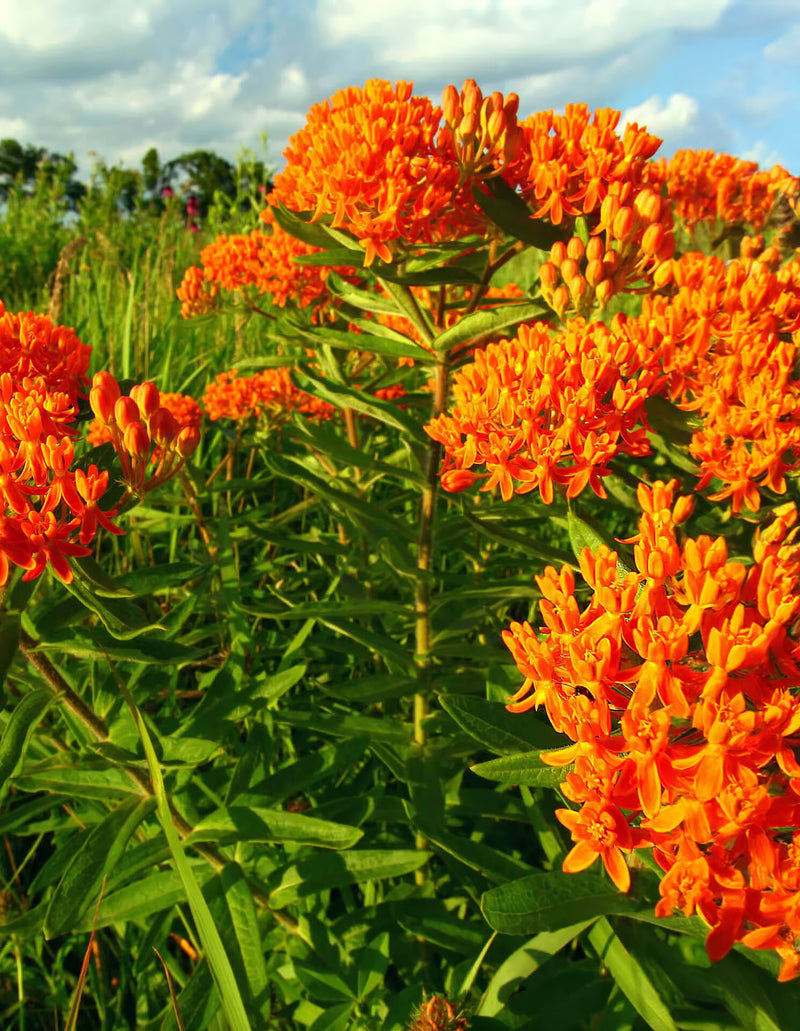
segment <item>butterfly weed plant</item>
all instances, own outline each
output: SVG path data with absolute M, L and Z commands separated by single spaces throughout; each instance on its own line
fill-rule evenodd
M 407 83 L 372 80 L 312 107 L 252 224 L 209 241 L 177 287 L 167 345 L 154 328 L 133 351 L 137 274 L 130 277 L 122 353 L 53 317 L 3 309 L 0 319 L 0 580 L 3 586 L 0 657 L 6 699 L 0 741 L 4 898 L 0 943 L 3 1027 L 57 1027 L 418 1031 L 532 1029 L 551 1023 L 574 1029 L 790 1028 L 800 1000 L 800 678 L 797 471 L 800 466 L 800 265 L 796 254 L 799 181 L 786 172 L 699 150 L 658 159 L 659 139 L 613 112 L 579 105 L 522 117 L 517 96 L 449 86 L 438 106 Z

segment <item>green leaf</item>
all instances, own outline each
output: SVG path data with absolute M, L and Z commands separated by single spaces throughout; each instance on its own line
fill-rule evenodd
M 328 1002 L 355 1001 L 355 995 L 345 980 L 339 975 L 334 972 L 321 969 L 313 969 L 296 962 L 293 965 L 297 978 L 309 994 L 310 998 L 318 1002 Z
M 509 956 L 500 966 L 492 977 L 475 1013 L 489 1017 L 500 1013 L 509 997 L 538 969 L 577 937 L 591 922 L 586 921 L 551 932 L 542 932 L 536 935 Z
M 326 890 L 378 879 L 404 876 L 422 867 L 430 859 L 431 852 L 415 850 L 354 850 L 335 854 L 323 854 L 302 860 L 278 871 L 271 877 L 270 905 L 274 908 L 282 908 L 299 900 Z
M 98 912 L 97 926 L 102 927 L 131 920 L 142 920 L 185 900 L 184 888 L 179 875 L 173 869 L 155 873 L 140 879 L 104 897 Z M 195 874 L 201 884 L 213 875 L 213 870 L 204 859 L 195 868 Z M 91 930 L 94 914 L 89 911 L 74 930 L 78 932 Z
M 352 847 L 364 834 L 360 829 L 281 810 L 235 806 L 221 809 L 200 821 L 194 828 L 187 840 L 188 844 L 211 841 L 228 844 L 246 841 L 263 841 L 277 843 L 290 842 L 334 849 L 344 849 Z
M 402 311 L 392 298 L 388 298 L 378 291 L 360 288 L 350 283 L 334 272 L 330 272 L 326 280 L 326 287 L 334 294 L 353 307 L 374 313 L 378 312 L 403 316 Z
M 335 383 L 306 371 L 302 374 L 297 374 L 298 385 L 303 389 L 317 396 L 339 408 L 349 408 L 376 419 L 410 436 L 412 440 L 424 441 L 426 437 L 421 431 L 419 420 L 407 414 L 398 406 L 391 402 L 382 400 L 343 384 Z
M 486 927 L 467 922 L 455 912 L 447 910 L 442 902 L 432 899 L 424 900 L 425 913 L 408 908 L 408 904 L 398 906 L 398 924 L 417 938 L 430 942 L 440 948 L 448 949 L 463 955 L 473 955 L 484 946 L 486 935 Z
M 559 734 L 533 714 L 510 714 L 501 703 L 490 702 L 477 696 L 448 694 L 438 696 L 441 706 L 461 728 L 485 748 L 498 754 L 513 754 L 536 749 L 540 751 L 562 745 L 566 741 Z
M 382 932 L 370 941 L 356 956 L 357 1000 L 362 1001 L 376 989 L 384 984 L 389 961 L 390 936 L 388 932 Z
M 397 720 L 354 715 L 344 715 L 314 712 L 295 712 L 284 710 L 279 710 L 274 713 L 275 722 L 303 728 L 322 734 L 328 734 L 334 737 L 348 737 L 366 734 L 374 741 L 385 741 L 404 744 L 410 743 L 413 729 L 410 724 L 402 723 Z
M 537 873 L 487 891 L 482 897 L 481 907 L 487 921 L 492 928 L 506 934 L 534 934 L 545 931 L 553 931 L 608 914 L 622 914 L 640 907 L 641 903 L 617 891 L 611 882 L 592 872 L 570 874 L 557 871 Z
M 311 222 L 313 216 L 311 212 L 301 214 L 288 209 L 282 204 L 270 207 L 276 222 L 286 233 L 312 246 L 324 249 L 341 246 L 343 241 L 332 234 L 321 221 Z M 363 266 L 364 252 L 353 240 L 352 256 L 354 268 Z M 341 238 L 344 234 L 338 234 Z
M 358 334 L 348 331 L 335 330 L 328 327 L 307 327 L 284 315 L 281 324 L 282 335 L 288 339 L 298 339 L 306 345 L 318 347 L 325 345 L 348 352 L 353 350 L 366 351 L 391 357 L 407 357 L 431 360 L 430 353 L 412 340 L 399 334 L 392 336 L 382 333 L 371 332 Z
M 103 599 L 77 577 L 72 582 L 64 585 L 90 612 L 98 616 L 108 632 L 117 640 L 127 640 L 138 636 L 149 630 L 162 628 L 150 621 L 139 607 L 121 598 L 107 598 Z
M 431 827 L 417 818 L 416 823 L 421 834 L 433 845 L 485 876 L 488 880 L 503 883 L 517 878 L 529 872 L 533 868 L 522 861 L 495 849 L 483 842 L 454 834 L 442 829 Z
M 375 272 L 383 279 L 399 285 L 418 286 L 459 285 L 459 284 L 474 285 L 481 282 L 480 276 L 470 269 L 465 267 L 451 264 L 420 271 L 405 271 L 401 268 L 383 263 L 375 263 Z
M 121 857 L 133 832 L 155 806 L 154 800 L 133 797 L 122 801 L 109 816 L 84 836 L 80 846 L 56 888 L 45 916 L 44 932 L 47 939 L 72 931 L 79 919 L 94 899 L 105 876 L 114 868 Z
M 624 946 L 608 921 L 602 918 L 589 930 L 589 939 L 602 961 L 609 971 L 618 987 L 625 995 L 649 1027 L 656 1031 L 679 1031 L 668 1009 L 642 966 Z M 778 1031 L 777 1025 L 769 1031 Z
M 473 197 L 481 209 L 504 231 L 522 241 L 542 250 L 549 250 L 556 241 L 569 239 L 570 231 L 567 224 L 556 226 L 535 217 L 522 198 L 500 176 L 485 182 L 486 190 L 477 185 L 473 185 Z
M 48 791 L 69 797 L 108 799 L 131 793 L 139 794 L 139 788 L 126 774 L 104 762 L 81 759 L 78 764 L 73 764 L 69 759 L 57 756 L 32 766 L 26 766 L 14 779 L 14 786 L 23 791 Z
M 308 1031 L 344 1031 L 352 1026 L 350 1019 L 353 1007 L 351 1003 L 343 1003 L 328 1008 L 309 1026 Z
M 322 780 L 329 780 L 340 771 L 355 764 L 362 758 L 369 742 L 367 735 L 359 735 L 340 744 L 327 745 L 284 766 L 253 787 L 252 793 L 242 797 L 241 805 L 258 805 L 256 799 L 260 799 L 261 805 L 268 803 L 275 804 L 297 795 Z
M 568 528 L 572 549 L 578 560 L 586 547 L 595 553 L 601 545 L 605 545 L 617 554 L 617 567 L 618 575 L 622 578 L 635 569 L 635 562 L 625 547 L 617 542 L 608 531 L 594 520 L 588 520 L 579 516 L 571 503 L 568 509 Z
M 539 752 L 526 752 L 506 756 L 471 766 L 471 771 L 487 779 L 512 784 L 522 784 L 538 787 L 557 787 L 563 780 L 571 766 L 551 766 L 542 761 Z
M 178 668 L 197 661 L 205 655 L 201 649 L 190 647 L 177 641 L 144 638 L 128 641 L 120 641 L 99 627 L 90 630 L 75 628 L 47 633 L 47 625 L 39 625 L 40 633 L 48 635 L 38 643 L 39 650 L 52 650 L 81 658 L 99 659 L 103 661 L 128 661 L 141 664 L 171 666 Z
M 433 346 L 436 351 L 449 351 L 458 346 L 466 347 L 496 335 L 521 323 L 540 318 L 543 313 L 551 311 L 541 302 L 525 302 L 519 303 L 504 304 L 489 310 L 479 310 L 463 317 L 454 325 L 443 332 L 435 340 Z
M 31 735 L 49 707 L 55 703 L 56 697 L 49 689 L 40 688 L 25 695 L 16 705 L 8 720 L 0 740 L 0 796 L 5 794 L 7 783 L 20 767 Z
M 21 628 L 21 618 L 19 613 L 11 612 L 4 612 L 0 618 L 0 706 L 4 699 L 4 690 L 5 680 L 16 656 L 19 644 Z

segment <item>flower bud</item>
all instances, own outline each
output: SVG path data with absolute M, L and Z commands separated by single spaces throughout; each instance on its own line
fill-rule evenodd
M 555 265 L 551 262 L 547 261 L 540 266 L 539 272 L 540 282 L 543 290 L 550 291 L 554 290 L 558 284 L 560 279 L 559 272 Z
M 107 424 L 112 421 L 115 403 L 120 396 L 120 388 L 113 376 L 104 370 L 95 374 L 92 381 L 92 387 L 90 393 L 90 405 L 94 413 L 103 423 Z
M 136 402 L 142 417 L 147 421 L 159 407 L 160 403 L 160 398 L 159 391 L 155 383 L 151 381 L 147 381 L 131 388 L 130 397 Z
M 672 522 L 677 525 L 688 519 L 694 508 L 696 498 L 692 495 L 685 495 L 678 498 L 674 506 L 672 514 Z
M 595 294 L 599 307 L 604 308 L 616 292 L 612 279 L 605 279 L 596 287 Z
M 569 291 L 576 308 L 580 306 L 581 301 L 585 297 L 589 290 L 589 285 L 586 279 L 583 275 L 578 274 L 569 280 Z
M 176 447 L 180 456 L 185 459 L 190 457 L 196 450 L 200 441 L 200 429 L 195 426 L 187 426 L 182 429 L 178 435 L 176 443 Z
M 124 449 L 128 454 L 137 459 L 144 459 L 149 457 L 151 446 L 151 441 L 148 433 L 143 424 L 139 422 L 133 422 L 128 425 L 124 431 L 123 442 Z
M 609 194 L 604 199 L 601 206 L 600 217 L 600 226 L 603 228 L 609 228 L 613 223 L 615 217 L 620 208 L 620 204 L 619 200 L 616 196 Z
M 504 107 L 509 123 L 515 122 L 519 107 L 520 99 L 516 93 L 509 93 L 505 100 Z
M 658 222 L 661 218 L 663 206 L 661 197 L 652 189 L 644 189 L 637 196 L 634 201 L 634 208 L 643 221 L 651 223 Z
M 463 139 L 469 139 L 475 136 L 479 127 L 479 118 L 476 112 L 471 112 L 464 115 L 461 120 L 458 127 L 458 135 Z
M 619 208 L 614 217 L 612 225 L 612 234 L 618 240 L 623 241 L 629 238 L 633 231 L 635 222 L 634 213 L 633 209 L 627 206 Z
M 651 257 L 657 253 L 664 240 L 664 228 L 662 224 L 656 222 L 649 225 L 642 236 L 641 245 L 641 250 L 646 256 Z
M 461 492 L 471 487 L 478 480 L 478 475 L 470 470 L 466 469 L 452 469 L 442 473 L 440 480 L 443 490 L 449 493 L 456 493 Z
M 460 117 L 460 100 L 458 92 L 455 86 L 451 84 L 447 86 L 443 92 L 442 103 L 443 115 L 445 123 L 449 125 L 454 125 Z
M 550 305 L 560 318 L 563 316 L 570 304 L 570 297 L 567 287 L 562 285 L 557 288 L 554 292 Z
M 578 236 L 574 236 L 567 242 L 567 256 L 570 258 L 579 262 L 583 259 L 585 252 L 585 247 L 583 241 Z
M 501 109 L 492 112 L 489 117 L 487 127 L 487 132 L 491 141 L 498 140 L 506 129 L 506 116 L 504 111 Z
M 461 93 L 462 103 L 462 107 L 465 114 L 478 113 L 481 107 L 483 98 L 482 93 L 474 79 L 469 79 L 464 82 Z
M 154 443 L 161 447 L 168 447 L 172 445 L 179 431 L 179 425 L 170 411 L 164 407 L 159 407 L 150 419 L 150 431 Z
M 672 260 L 667 260 L 660 264 L 655 270 L 653 274 L 653 283 L 656 288 L 663 288 L 672 281 L 674 272 L 674 264 Z
M 588 262 L 599 260 L 602 261 L 605 251 L 605 246 L 602 239 L 598 236 L 594 236 L 587 242 L 585 250 L 585 256 Z
M 567 245 L 562 241 L 556 241 L 553 245 L 550 252 L 550 260 L 558 269 L 567 257 Z
M 560 271 L 563 281 L 568 285 L 574 277 L 580 275 L 580 267 L 577 261 L 571 258 L 567 258 L 561 265 Z
M 604 265 L 602 261 L 598 260 L 593 260 L 587 263 L 585 274 L 587 281 L 592 288 L 596 288 L 605 277 Z
M 119 428 L 124 432 L 130 424 L 139 424 L 140 420 L 140 413 L 139 408 L 135 401 L 130 396 L 123 396 L 118 398 L 114 406 L 113 418 Z

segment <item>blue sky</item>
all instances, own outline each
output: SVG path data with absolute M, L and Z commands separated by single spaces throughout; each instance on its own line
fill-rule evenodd
M 617 108 L 664 139 L 663 154 L 687 146 L 731 152 L 769 166 L 777 161 L 800 174 L 800 139 L 795 128 L 800 107 L 800 1 L 789 0 L 670 0 L 660 6 L 646 0 L 194 0 L 0 0 L 0 135 L 74 154 L 82 169 L 88 169 L 93 151 L 108 161 L 136 165 L 150 145 L 166 159 L 195 148 L 209 148 L 231 158 L 244 146 L 260 152 L 262 133 L 269 134 L 268 158 L 277 167 L 288 136 L 302 125 L 308 107 L 344 85 L 360 85 L 369 77 L 413 79 L 418 91 L 439 99 L 444 86 L 473 76 L 485 91 L 518 92 L 521 114 L 576 101 Z

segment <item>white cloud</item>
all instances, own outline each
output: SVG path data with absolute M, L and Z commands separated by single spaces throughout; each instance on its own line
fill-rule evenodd
M 438 99 L 445 84 L 474 76 L 485 91 L 519 92 L 522 113 L 583 100 L 593 106 L 618 106 L 618 97 L 657 92 L 641 85 L 683 39 L 705 37 L 740 8 L 743 0 L 673 0 L 660 6 L 635 0 L 251 0 L 14 0 L 0 0 L 0 58 L 5 92 L 0 92 L 0 134 L 63 152 L 71 149 L 84 170 L 89 149 L 113 163 L 121 158 L 133 165 L 153 145 L 165 160 L 188 150 L 207 148 L 231 158 L 242 145 L 258 150 L 261 133 L 270 133 L 270 159 L 277 164 L 286 139 L 302 125 L 309 106 L 339 89 L 373 77 L 414 79 L 417 90 Z M 665 102 L 656 95 L 626 112 L 674 145 L 719 146 L 736 138 L 703 97 L 674 92 Z M 776 38 L 788 23 L 784 12 L 773 32 Z
M 800 23 L 797 23 L 784 32 L 781 36 L 765 47 L 764 55 L 768 61 L 773 61 L 792 65 L 800 63 Z
M 776 164 L 782 164 L 781 156 L 779 151 L 762 140 L 758 140 L 750 147 L 743 151 L 740 155 L 743 160 L 756 162 L 763 169 L 770 169 Z
M 666 140 L 680 134 L 684 134 L 696 128 L 700 110 L 697 100 L 683 93 L 673 93 L 664 105 L 660 96 L 653 96 L 642 103 L 627 109 L 623 115 L 622 124 L 636 123 Z

